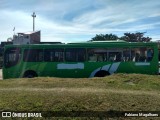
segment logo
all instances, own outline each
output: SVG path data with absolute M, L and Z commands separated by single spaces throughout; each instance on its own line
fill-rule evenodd
M 11 112 L 2 112 L 2 117 L 11 117 Z

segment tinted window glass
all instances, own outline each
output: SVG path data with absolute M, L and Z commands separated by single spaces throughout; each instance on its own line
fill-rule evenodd
M 44 61 L 49 62 L 63 62 L 64 60 L 64 50 L 62 49 L 45 49 L 44 52 Z
M 138 62 L 147 62 L 152 61 L 152 60 L 154 53 L 153 49 L 151 48 L 141 47 L 139 48 L 95 48 L 87 49 L 88 55 L 88 61 L 93 62 L 101 62 L 105 61 L 116 62 L 122 61 L 125 62 L 129 61 Z
M 123 61 L 125 62 L 130 61 L 131 55 L 131 50 L 128 48 L 127 48 L 123 50 L 123 56 L 122 61 Z
M 43 61 L 43 50 L 41 49 L 25 49 L 24 51 L 23 60 L 26 62 L 39 62 Z
M 152 60 L 153 56 L 153 49 L 149 48 L 145 48 L 141 47 L 143 48 L 135 48 L 131 50 L 131 61 L 138 62 L 150 62 Z
M 9 67 L 13 66 L 17 64 L 21 56 L 21 53 L 20 48 L 10 48 L 5 51 L 4 62 L 5 67 Z
M 65 55 L 65 60 L 69 62 L 81 62 L 85 61 L 85 53 L 86 53 L 85 49 L 81 48 L 68 48 L 67 50 L 66 48 Z
M 153 61 L 152 60 L 154 53 L 153 49 L 149 48 L 148 47 L 145 51 L 146 53 L 145 57 L 147 62 Z
M 100 62 L 107 61 L 108 56 L 107 55 L 107 49 L 103 48 L 92 48 L 94 49 L 89 49 L 87 50 L 88 54 L 88 61 L 93 62 Z
M 93 49 L 88 49 L 88 61 L 91 62 L 103 62 L 107 61 L 114 62 L 122 61 L 123 59 L 122 60 L 123 53 L 123 49 L 121 48 L 91 48 Z
M 121 57 L 122 59 L 122 52 L 110 52 L 108 53 L 109 59 L 109 61 L 114 62 L 118 62 L 122 60 Z

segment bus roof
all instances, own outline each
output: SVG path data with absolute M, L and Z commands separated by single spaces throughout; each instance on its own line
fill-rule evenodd
M 68 46 L 83 47 L 87 46 L 85 47 L 90 46 L 99 46 L 104 47 L 108 46 L 113 47 L 111 46 L 116 47 L 121 47 L 119 46 L 123 47 L 124 45 L 124 47 L 133 46 L 131 47 L 138 46 L 148 46 L 157 45 L 158 47 L 158 44 L 154 42 L 133 42 L 117 41 L 93 41 L 95 42 L 90 41 L 88 42 L 79 42 L 75 43 L 59 44 L 33 44 L 17 45 L 7 45 L 4 47 L 13 47 L 13 46 L 17 47 L 15 46 L 20 47 L 29 47 L 29 46 L 31 47 L 42 46 L 40 47 L 45 46 L 58 46 L 56 47 L 60 46 L 64 46 L 62 47 Z
M 110 40 L 106 41 L 94 41 L 82 42 L 69 43 L 67 44 L 74 44 L 87 43 L 87 44 L 90 43 L 122 43 L 120 42 L 124 43 L 125 42 L 126 44 L 126 41 L 122 40 Z

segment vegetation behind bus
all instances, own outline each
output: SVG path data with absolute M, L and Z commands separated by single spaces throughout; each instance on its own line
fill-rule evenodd
M 119 37 L 116 35 L 111 33 L 109 34 L 95 34 L 97 35 L 90 40 L 91 41 L 99 41 L 103 40 L 105 41 L 112 40 L 110 41 L 121 39 L 119 40 L 124 40 L 128 42 L 151 42 L 149 41 L 153 38 L 148 37 L 144 37 L 144 34 L 147 32 L 142 32 L 130 33 L 126 32 L 128 33 L 124 33 L 124 36 Z

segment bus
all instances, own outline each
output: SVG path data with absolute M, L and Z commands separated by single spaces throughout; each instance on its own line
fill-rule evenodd
M 115 73 L 133 73 L 148 74 L 153 75 L 158 74 L 158 45 L 157 43 L 149 42 L 145 43 L 141 42 L 141 43 L 136 42 L 132 43 L 131 42 L 115 41 L 101 41 L 99 42 L 87 42 L 79 43 L 57 44 L 38 44 L 16 45 L 9 45 L 5 46 L 4 51 L 3 79 L 15 78 L 19 78 L 46 77 L 44 76 L 52 77 L 75 78 L 98 77 L 103 77 Z

